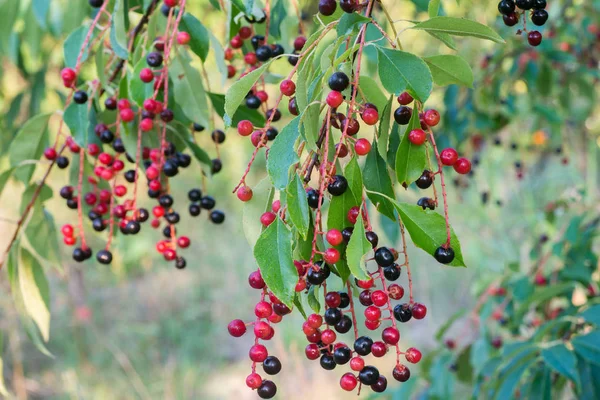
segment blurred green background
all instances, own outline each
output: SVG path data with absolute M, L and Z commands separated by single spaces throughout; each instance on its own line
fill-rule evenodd
M 226 142 L 220 148 L 224 169 L 208 183 L 208 191 L 227 214 L 224 225 L 210 225 L 205 213 L 199 218 L 184 218 L 177 229 L 191 238 L 192 246 L 185 252 L 189 267 L 180 271 L 168 266 L 153 248 L 159 233 L 146 229 L 134 239 L 122 237 L 115 242 L 115 260 L 110 268 L 94 263 L 77 265 L 71 261 L 70 250 L 62 247 L 62 269 L 49 269 L 52 301 L 51 339 L 46 346 L 52 357 L 40 353 L 21 328 L 3 276 L 0 325 L 9 344 L 4 347 L 5 380 L 11 388 L 15 383 L 24 385 L 30 398 L 49 399 L 251 399 L 257 396 L 243 384 L 251 366 L 247 356 L 251 335 L 235 340 L 227 335 L 226 326 L 231 319 L 251 317 L 258 294 L 247 286 L 247 276 L 256 266 L 242 230 L 241 204 L 231 192 L 242 173 L 252 151 L 249 143 L 230 130 Z M 452 124 L 439 127 L 448 140 L 480 160 L 473 176 L 449 188 L 450 219 L 463 247 L 468 269 L 444 268 L 419 249 L 409 247 L 416 300 L 428 305 L 427 319 L 400 327 L 403 347 L 419 347 L 425 354 L 435 346 L 434 333 L 453 312 L 475 305 L 474 294 L 510 263 L 522 259 L 540 234 L 552 235 L 555 229 L 545 221 L 544 207 L 562 199 L 589 206 L 596 202 L 597 137 L 600 132 L 598 112 L 571 126 L 563 121 L 551 129 L 528 115 L 529 108 L 517 106 L 511 123 L 497 130 L 471 124 L 460 128 L 467 139 L 480 134 L 484 139 L 477 153 L 472 140 L 456 138 Z M 37 113 L 60 109 L 63 92 L 58 76 L 62 66 L 61 47 L 63 39 L 90 14 L 86 1 L 47 0 L 50 10 L 42 20 L 35 14 L 43 2 L 20 1 L 19 17 L 9 42 L 3 43 L 0 94 L 1 123 L 0 148 L 4 154 L 0 161 L 0 171 L 6 167 L 6 147 L 21 123 Z M 283 362 L 283 371 L 274 379 L 281 399 L 350 399 L 337 385 L 343 370 L 325 371 L 304 357 L 305 338 L 301 330 L 302 318 L 295 314 L 279 325 L 268 350 Z M 487 4 L 464 0 L 459 5 L 450 0 L 443 2 L 447 15 L 467 16 L 497 28 L 503 37 L 510 39 L 515 30 L 501 26 L 495 2 Z M 12 183 L 0 197 L 0 248 L 4 248 L 13 232 L 23 185 Z M 498 50 L 497 45 L 459 38 L 460 54 L 469 60 L 476 75 L 476 92 L 484 86 L 483 55 Z M 407 31 L 401 37 L 408 50 L 421 55 L 448 51 L 425 34 Z M 200 185 L 199 168 L 190 168 L 176 177 L 172 190 L 184 213 L 186 190 Z M 205 2 L 189 2 L 189 9 L 222 38 L 222 16 Z M 426 19 L 421 9 L 428 2 L 386 2 L 395 19 Z M 502 95 L 509 91 L 521 105 L 531 102 L 529 82 L 522 78 L 506 80 Z M 54 213 L 57 226 L 72 221 L 73 215 L 56 195 L 46 206 Z M 428 106 L 447 110 L 444 91 L 438 88 Z M 68 178 L 68 172 L 55 170 L 49 183 L 57 191 Z M 377 220 L 380 243 L 398 245 Z M 484 92 L 486 104 L 502 109 L 502 98 Z M 398 194 L 403 201 L 416 201 L 421 193 L 405 190 Z M 262 178 L 259 164 L 247 180 L 252 186 Z M 549 140 L 536 144 L 533 132 L 543 128 Z M 387 357 L 376 361 L 383 371 L 391 370 L 393 361 Z M 196 137 L 214 155 L 207 131 Z M 549 80 L 557 97 L 571 89 Z M 212 56 L 206 67 L 211 77 L 219 76 Z M 514 162 L 526 165 L 523 179 L 518 180 Z M 474 333 L 467 330 L 454 332 L 458 341 Z M 401 392 L 392 392 L 381 397 L 404 398 Z M 482 203 L 482 192 L 490 193 L 487 203 Z M 548 45 L 558 48 L 564 43 L 557 40 Z M 561 155 L 554 154 L 557 146 L 564 148 Z M 501 145 L 493 145 L 493 138 L 501 138 Z M 509 41 L 508 46 L 527 51 Z M 574 35 L 566 35 L 566 44 Z M 390 378 L 390 387 L 398 387 Z

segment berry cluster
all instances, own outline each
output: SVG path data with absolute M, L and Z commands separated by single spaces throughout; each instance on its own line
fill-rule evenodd
M 170 192 L 170 180 L 192 164 L 192 157 L 178 147 L 176 138 L 167 132 L 168 125 L 177 123 L 174 112 L 169 108 L 168 91 L 169 82 L 168 65 L 175 43 L 180 46 L 186 46 L 191 40 L 189 33 L 176 30 L 182 10 L 177 11 L 178 0 L 168 0 L 163 3 L 163 12 L 175 26 L 165 32 L 165 36 L 156 38 L 152 50 L 145 55 L 146 66 L 139 71 L 139 76 L 131 78 L 140 80 L 143 85 L 152 85 L 151 95 L 137 105 L 127 97 L 119 97 L 118 91 L 113 95 L 105 97 L 102 121 L 93 126 L 93 135 L 82 141 L 87 146 L 80 146 L 73 136 L 67 136 L 63 147 L 58 149 L 60 134 L 55 144 L 44 151 L 45 158 L 53 162 L 60 168 L 69 167 L 69 158 L 61 154 L 66 147 L 78 160 L 76 172 L 78 176 L 77 184 L 64 186 L 60 192 L 68 207 L 78 211 L 78 225 L 66 224 L 61 228 L 64 243 L 69 246 L 80 245 L 73 250 L 73 258 L 80 263 L 92 257 L 92 250 L 86 241 L 82 215 L 86 213 L 95 232 L 109 231 L 105 247 L 95 255 L 99 263 L 110 264 L 113 258 L 110 247 L 116 225 L 123 235 L 135 235 L 139 233 L 143 223 L 153 216 L 150 223 L 153 228 L 162 230 L 164 238 L 156 243 L 156 249 L 168 261 L 174 261 L 177 268 L 185 268 L 186 260 L 178 252 L 190 246 L 190 238 L 177 233 L 176 225 L 181 219 L 179 212 L 174 209 L 174 199 Z M 65 68 L 60 72 L 64 86 L 71 91 L 68 107 L 93 109 L 97 108 L 101 96 L 107 92 L 107 88 L 102 88 L 97 81 L 92 81 L 90 93 L 83 88 L 89 84 L 78 81 L 80 65 L 79 60 L 76 68 Z M 223 223 L 225 216 L 223 212 L 214 209 L 216 200 L 209 196 L 202 196 L 201 189 L 191 189 L 188 195 L 190 201 L 189 212 L 194 217 L 199 215 L 201 209 L 212 210 L 208 218 L 215 224 Z M 147 196 L 157 202 L 150 212 L 145 208 L 139 206 L 138 189 L 141 170 L 146 178 Z M 126 148 L 124 137 L 127 131 L 137 131 L 137 144 Z M 216 129 L 211 136 L 216 145 L 223 143 L 226 134 Z M 211 169 L 213 174 L 219 172 L 223 166 L 218 158 L 212 161 Z M 206 128 L 195 123 L 188 130 L 192 132 L 201 132 Z M 97 8 L 106 6 L 103 1 L 90 1 L 90 5 Z M 115 78 L 124 67 L 124 60 L 111 76 Z M 154 3 L 147 11 L 153 11 Z M 154 143 L 144 147 L 142 143 Z
M 548 14 L 545 9 L 547 4 L 546 0 L 501 0 L 498 5 L 498 11 L 502 14 L 505 25 L 510 26 L 515 26 L 521 17 L 523 20 L 523 29 L 518 31 L 518 33 L 527 32 L 527 37 L 528 43 L 532 46 L 538 46 L 542 41 L 542 34 L 536 30 L 528 31 L 526 24 L 526 13 L 530 11 L 530 18 L 532 23 L 537 26 L 542 26 L 547 22 Z

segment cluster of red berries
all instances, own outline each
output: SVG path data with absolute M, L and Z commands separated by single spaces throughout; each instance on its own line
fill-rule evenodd
M 531 10 L 530 14 L 530 18 L 533 24 L 537 26 L 543 26 L 546 22 L 548 18 L 548 14 L 545 9 L 547 4 L 546 0 L 501 0 L 498 5 L 498 11 L 502 14 L 505 25 L 510 26 L 516 25 L 521 17 L 524 19 L 526 18 L 526 13 Z M 528 32 L 527 36 L 528 42 L 531 46 L 538 46 L 542 41 L 542 35 L 538 30 L 533 30 Z M 523 21 L 524 26 L 523 31 L 527 32 L 525 21 Z M 521 29 L 517 32 L 521 35 Z

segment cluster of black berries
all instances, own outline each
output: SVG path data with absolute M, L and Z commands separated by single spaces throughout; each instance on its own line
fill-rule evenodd
M 189 212 L 192 217 L 200 215 L 202 209 L 208 210 L 212 210 L 208 218 L 215 224 L 220 224 L 224 222 L 225 218 L 224 212 L 217 210 L 213 210 L 216 205 L 216 200 L 212 197 L 207 195 L 203 196 L 200 189 L 194 188 L 196 189 L 191 189 L 188 193 L 188 198 L 191 203 L 189 206 Z
M 502 14 L 505 25 L 510 26 L 516 25 L 521 17 L 525 18 L 526 12 L 530 11 L 530 18 L 533 24 L 537 26 L 543 26 L 546 22 L 548 18 L 548 14 L 545 9 L 547 4 L 546 0 L 501 0 L 498 5 L 498 11 Z M 532 46 L 538 46 L 542 41 L 542 35 L 538 30 L 528 31 L 528 43 Z M 519 35 L 521 32 L 519 29 Z
M 337 4 L 336 0 L 320 0 L 318 8 L 320 13 L 325 16 L 329 16 L 334 14 L 337 8 Z M 361 9 L 364 4 L 360 4 L 358 0 L 339 0 L 340 7 L 344 12 L 348 13 L 352 13 L 357 11 Z

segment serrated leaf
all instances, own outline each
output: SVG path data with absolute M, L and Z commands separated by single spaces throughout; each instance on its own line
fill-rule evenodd
M 115 54 L 118 57 L 125 60 L 129 58 L 127 28 L 126 29 L 127 19 L 127 12 L 125 4 L 125 0 L 115 0 L 115 2 L 111 22 L 110 38 L 111 46 Z
M 428 32 L 443 33 L 456 36 L 466 36 L 475 37 L 481 39 L 490 40 L 499 43 L 506 43 L 497 33 L 487 26 L 471 20 L 463 18 L 447 17 L 439 16 L 416 24 L 412 29 L 423 30 Z
M 409 132 L 413 129 L 420 128 L 420 123 L 417 111 L 413 109 L 411 119 L 401 139 L 396 153 L 395 164 L 395 170 L 397 179 L 399 183 L 406 187 L 420 177 L 427 165 L 427 155 L 425 145 L 419 146 L 411 143 L 408 139 Z
M 290 168 L 299 161 L 299 158 L 294 145 L 298 139 L 299 133 L 299 129 L 300 115 L 288 123 L 277 136 L 273 142 L 269 151 L 269 156 L 267 160 L 267 171 L 271 180 L 276 188 L 280 190 L 288 186 L 290 172 Z
M 398 94 L 408 89 L 418 101 L 424 102 L 429 98 L 433 85 L 431 73 L 426 63 L 420 58 L 410 53 L 398 50 L 377 47 L 378 55 L 378 66 L 379 76 L 383 86 L 389 93 Z
M 455 55 L 438 55 L 436 56 L 428 57 L 424 58 L 425 62 L 429 65 L 432 75 L 435 84 L 439 86 L 445 86 L 453 84 L 459 84 L 471 88 L 473 85 L 474 76 L 470 66 L 462 57 Z
M 88 144 L 89 121 L 89 117 L 87 104 L 79 104 L 72 102 L 64 111 L 63 119 L 70 131 L 74 141 L 82 148 L 86 148 Z
M 189 33 L 191 39 L 189 43 L 190 48 L 195 54 L 199 56 L 202 61 L 206 61 L 210 46 L 210 37 L 207 28 L 194 16 L 186 11 L 179 26 L 179 30 Z
M 255 70 L 247 74 L 238 80 L 230 87 L 225 96 L 225 113 L 224 120 L 226 127 L 231 126 L 233 116 L 248 93 L 263 73 L 270 65 L 273 60 L 273 58 Z
M 173 58 L 169 70 L 169 74 L 173 82 L 175 98 L 177 98 L 177 102 L 181 107 L 186 117 L 193 121 L 205 126 L 209 126 L 208 102 L 202 79 L 198 70 L 192 67 L 188 60 L 184 59 L 182 50 Z
M 367 195 L 373 203 L 378 211 L 390 219 L 396 222 L 396 217 L 394 211 L 394 206 L 386 199 L 395 197 L 394 191 L 386 162 L 379 154 L 377 141 L 375 142 L 370 152 L 368 153 L 363 170 L 364 184 L 367 191 Z M 382 193 L 387 197 L 380 196 L 373 192 Z
M 274 222 L 269 225 L 262 233 L 258 239 L 254 248 L 254 255 L 264 281 L 277 298 L 289 307 L 293 308 L 293 303 L 295 291 L 295 287 L 298 281 L 298 273 L 294 265 L 292 255 L 292 237 L 291 232 L 278 217 Z
M 39 328 L 43 338 L 46 343 L 49 339 L 50 327 L 50 314 L 48 306 L 48 283 L 41 266 L 37 260 L 27 250 L 22 248 L 20 253 L 19 272 L 19 285 L 22 295 L 26 311 L 31 317 Z
M 253 195 L 251 200 L 244 203 L 243 212 L 243 229 L 246 238 L 251 247 L 254 247 L 261 233 L 262 226 L 259 221 L 262 214 L 267 211 L 271 211 L 274 193 L 274 189 L 269 179 L 270 178 L 265 178 L 253 187 Z
M 574 382 L 578 388 L 581 384 L 577 370 L 577 360 L 573 351 L 570 350 L 562 343 L 550 347 L 542 349 L 541 355 L 545 362 L 550 368 Z
M 293 180 L 289 182 L 286 192 L 287 192 L 287 205 L 291 221 L 298 230 L 301 235 L 306 239 L 310 221 L 310 213 L 305 189 L 304 188 L 302 180 L 298 174 L 294 174 Z
M 357 220 L 352 234 L 346 249 L 346 257 L 348 268 L 355 277 L 360 280 L 367 280 L 371 277 L 367 274 L 365 259 L 367 254 L 372 250 L 372 246 L 367 239 L 362 216 L 362 211 Z
M 41 156 L 43 152 L 44 139 L 46 134 L 47 127 L 51 114 L 41 114 L 28 120 L 17 133 L 11 143 L 9 150 L 9 158 L 11 167 L 15 167 L 24 161 L 38 160 Z M 35 165 L 24 166 L 14 173 L 14 175 L 25 182 L 29 181 L 35 169 Z

